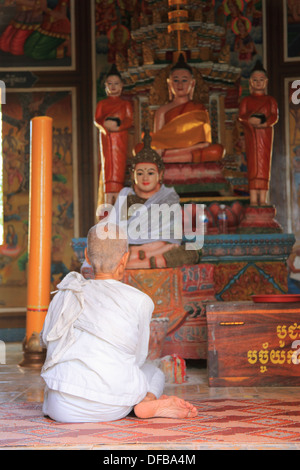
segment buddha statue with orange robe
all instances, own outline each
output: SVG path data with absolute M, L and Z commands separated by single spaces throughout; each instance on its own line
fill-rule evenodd
M 152 135 L 152 147 L 161 154 L 165 163 L 178 162 L 192 162 L 196 163 L 209 162 L 213 162 L 221 160 L 224 155 L 224 147 L 220 144 L 212 144 L 211 139 L 211 126 L 208 112 L 205 106 L 201 103 L 195 103 L 193 100 L 193 95 L 196 82 L 193 76 L 193 70 L 185 61 L 181 53 L 177 62 L 171 69 L 168 84 L 170 97 L 170 101 L 157 110 L 154 119 L 154 131 Z
M 273 136 L 273 126 L 278 122 L 278 106 L 276 100 L 272 97 L 266 94 L 266 89 L 268 81 L 267 75 L 261 64 L 257 63 L 250 76 L 249 84 L 250 86 L 250 95 L 245 97 L 241 102 L 239 110 L 239 119 L 244 128 L 248 176 L 250 199 L 250 204 L 255 206 L 262 205 L 266 205 L 269 186 L 272 156 Z
M 120 74 L 114 64 L 106 77 L 105 86 L 108 97 L 98 102 L 95 114 L 95 124 L 100 132 L 100 143 L 101 167 L 103 174 L 104 186 L 103 190 L 105 194 L 105 202 L 110 204 L 114 203 L 119 192 L 124 186 L 127 156 L 128 136 L 128 130 L 133 124 L 133 109 L 130 101 L 122 99 L 121 95 L 123 88 L 123 82 Z

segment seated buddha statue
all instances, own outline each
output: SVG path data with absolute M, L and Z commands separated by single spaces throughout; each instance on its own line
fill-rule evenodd
M 182 241 L 182 210 L 179 197 L 173 187 L 166 187 L 163 183 L 164 163 L 160 155 L 150 147 L 151 139 L 149 132 L 145 132 L 143 149 L 132 158 L 130 170 L 131 174 L 132 186 L 123 188 L 120 192 L 113 208 L 108 216 L 108 220 L 121 226 L 126 225 L 130 255 L 127 265 L 127 269 L 139 269 L 177 267 L 186 264 L 198 264 L 201 257 L 201 249 L 186 249 L 186 245 Z M 155 210 L 166 210 L 166 212 L 156 219 Z
M 165 163 L 178 162 L 192 162 L 196 163 L 211 162 L 215 162 L 221 160 L 224 155 L 224 147 L 220 144 L 212 144 L 210 119 L 206 107 L 201 103 L 197 103 L 193 101 L 193 96 L 196 82 L 194 77 L 192 68 L 186 63 L 181 53 L 176 64 L 171 68 L 168 80 L 169 95 L 170 101 L 166 104 L 161 106 L 156 112 L 154 118 L 154 125 L 152 137 L 152 148 L 161 154 Z

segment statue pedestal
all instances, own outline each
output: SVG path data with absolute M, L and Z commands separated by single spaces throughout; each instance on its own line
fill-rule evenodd
M 165 163 L 164 183 L 168 186 L 173 186 L 177 193 L 181 196 L 188 194 L 194 195 L 211 195 L 232 196 L 232 189 L 229 183 L 223 175 L 223 167 L 222 162 L 206 162 L 204 163 Z
M 230 302 L 234 305 L 238 302 L 247 301 L 252 303 L 252 295 L 265 294 L 283 294 L 288 292 L 287 280 L 288 276 L 286 261 L 296 240 L 293 234 L 222 234 L 205 236 L 201 262 L 199 268 L 203 265 L 207 268 L 202 273 L 202 283 L 204 272 L 209 272 L 213 273 L 212 285 L 215 299 L 217 303 Z M 184 307 L 187 313 L 182 322 L 166 336 L 163 351 L 163 355 L 176 353 L 185 359 L 207 359 L 207 327 L 206 308 L 209 302 L 208 292 L 204 290 L 206 297 L 204 301 L 199 286 L 196 290 L 192 284 L 189 288 L 183 289 Z M 186 303 L 186 294 L 189 290 L 190 303 Z M 186 271 L 187 279 L 192 275 Z M 209 265 L 213 271 L 208 271 Z M 193 273 L 194 267 L 190 267 Z
M 277 222 L 275 218 L 276 214 L 276 208 L 273 206 L 250 206 L 245 209 L 244 216 L 238 227 L 238 233 L 253 233 L 282 233 L 283 231 L 281 225 Z
M 267 294 L 283 294 L 288 292 L 287 282 L 288 278 L 288 271 L 286 262 L 291 252 L 296 239 L 293 234 L 271 233 L 261 234 L 246 234 L 211 235 L 205 237 L 203 246 L 201 263 L 211 263 L 214 267 L 214 280 L 215 296 L 218 301 L 252 301 L 252 295 Z

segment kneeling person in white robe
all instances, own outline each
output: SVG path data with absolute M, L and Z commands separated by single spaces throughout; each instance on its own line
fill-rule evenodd
M 197 411 L 193 405 L 177 397 L 162 395 L 164 386 L 164 376 L 161 370 L 147 361 L 150 325 L 154 304 L 149 296 L 134 288 L 121 282 L 129 255 L 127 241 L 116 226 L 109 226 L 106 239 L 103 235 L 103 224 L 98 224 L 89 230 L 86 256 L 95 273 L 95 279 L 86 280 L 79 273 L 73 272 L 69 273 L 58 286 L 58 291 L 50 304 L 41 335 L 41 342 L 47 349 L 47 355 L 41 374 L 46 384 L 43 408 L 44 414 L 59 422 L 96 422 L 117 420 L 125 417 L 133 410 L 136 416 L 141 418 L 160 417 L 184 418 L 197 416 Z

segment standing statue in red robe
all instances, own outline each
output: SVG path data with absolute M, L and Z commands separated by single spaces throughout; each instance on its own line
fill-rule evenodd
M 98 128 L 100 132 L 100 141 L 101 169 L 103 173 L 105 200 L 109 205 L 114 203 L 119 192 L 124 186 L 127 156 L 128 136 L 128 131 L 133 123 L 133 109 L 130 102 L 121 98 L 123 83 L 122 79 L 115 65 L 113 65 L 107 76 L 105 83 L 106 91 L 108 97 L 97 104 L 95 115 L 95 124 Z
M 266 94 L 266 89 L 268 81 L 267 74 L 263 68 L 261 63 L 257 63 L 251 73 L 249 82 L 250 88 L 250 95 L 244 98 L 241 102 L 239 112 L 239 119 L 244 127 L 249 186 L 250 200 L 250 204 L 255 206 L 267 204 L 267 196 L 269 187 L 271 168 L 273 140 L 273 126 L 278 122 L 278 106 L 276 100 L 272 97 Z

